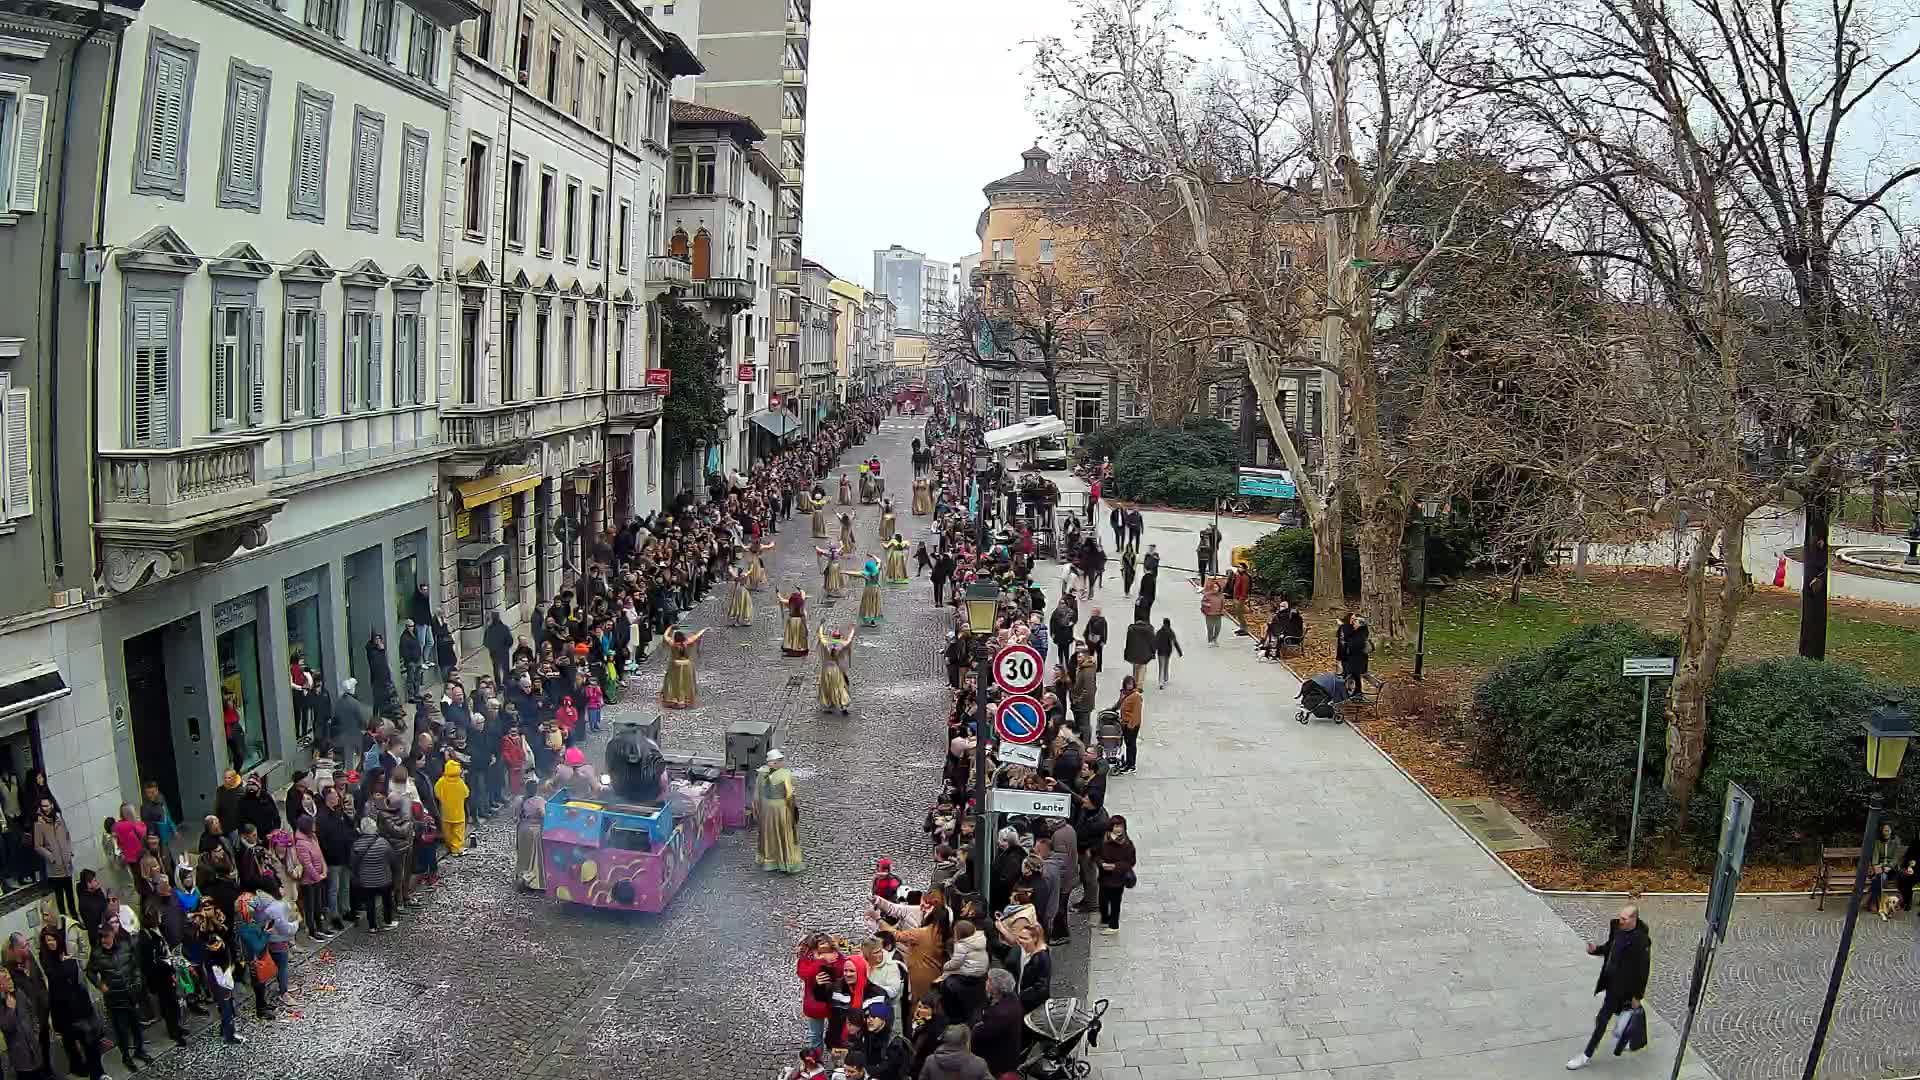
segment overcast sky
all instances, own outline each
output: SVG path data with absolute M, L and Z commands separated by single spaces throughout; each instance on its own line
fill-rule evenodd
M 814 0 L 809 81 L 804 254 L 841 277 L 872 287 L 872 251 L 897 243 L 945 261 L 979 250 L 974 225 L 984 202 L 981 186 L 1020 167 L 1019 153 L 1033 144 L 1041 129 L 1026 106 L 1027 40 L 1068 29 L 1063 0 L 970 0 L 962 4 L 912 0 Z

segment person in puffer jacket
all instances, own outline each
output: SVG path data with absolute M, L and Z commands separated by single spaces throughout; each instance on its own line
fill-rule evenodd
M 969 1025 L 984 1003 L 985 978 L 989 967 L 989 948 L 986 934 L 969 921 L 963 919 L 955 922 L 951 955 L 943 965 L 941 977 L 936 983 L 943 997 L 945 1013 L 950 1023 Z

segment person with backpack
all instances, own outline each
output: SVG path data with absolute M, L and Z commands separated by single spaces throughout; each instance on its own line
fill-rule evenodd
M 1167 684 L 1170 661 L 1175 652 L 1184 657 L 1184 652 L 1171 625 L 1170 618 L 1163 618 L 1162 626 L 1154 633 L 1154 649 L 1158 664 L 1159 689 L 1164 690 Z
M 145 1050 L 143 1030 L 139 1015 L 140 1004 L 146 988 L 136 952 L 116 918 L 109 918 L 100 930 L 98 945 L 87 965 L 87 973 L 101 994 L 111 1019 L 115 1043 L 119 1046 L 124 1065 L 130 1072 L 138 1067 L 135 1061 L 151 1064 L 152 1058 Z

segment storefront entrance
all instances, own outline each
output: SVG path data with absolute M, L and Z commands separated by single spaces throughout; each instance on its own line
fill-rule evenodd
M 123 646 L 129 716 L 136 766 L 141 781 L 156 781 L 178 821 L 193 821 L 211 811 L 213 780 L 222 769 L 209 725 L 218 711 L 202 690 L 204 665 L 198 616 L 191 616 L 127 639 Z
M 346 574 L 344 594 L 346 598 L 349 660 L 353 675 L 360 684 L 362 701 L 372 703 L 377 682 L 370 680 L 365 648 L 370 636 L 377 632 L 385 636 L 384 577 L 381 547 L 371 547 L 352 554 L 345 560 Z

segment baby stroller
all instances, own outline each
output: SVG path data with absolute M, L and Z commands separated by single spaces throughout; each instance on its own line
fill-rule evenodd
M 1109 1005 L 1107 998 L 1095 1001 L 1090 1009 L 1082 1008 L 1078 998 L 1051 999 L 1025 1016 L 1025 1026 L 1037 1036 L 1034 1045 L 1030 1047 L 1019 1071 L 1022 1080 L 1080 1080 L 1090 1075 L 1091 1064 L 1078 1055 L 1083 1035 L 1088 1047 L 1096 1047 L 1103 1017 Z
M 1344 705 L 1349 696 L 1347 686 L 1342 676 L 1333 672 L 1310 677 L 1302 682 L 1299 693 L 1299 705 L 1295 718 L 1300 724 L 1307 724 L 1312 717 L 1331 720 L 1337 723 L 1344 723 Z

